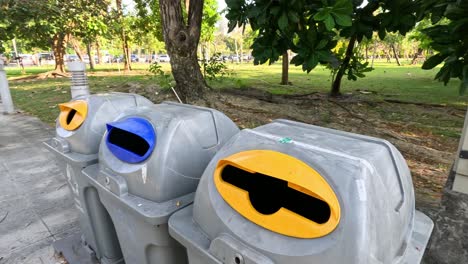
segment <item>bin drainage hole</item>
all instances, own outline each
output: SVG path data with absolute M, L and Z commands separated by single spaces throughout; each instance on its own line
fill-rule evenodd
M 241 256 L 237 254 L 236 255 L 234 259 L 235 264 L 241 264 L 242 262 L 242 256 Z
M 125 150 L 133 153 L 139 156 L 143 156 L 146 154 L 150 147 L 146 140 L 139 136 L 133 133 L 114 127 L 109 131 L 108 141 L 113 144 Z
M 248 192 L 251 204 L 258 212 L 267 215 L 274 214 L 282 207 L 289 210 L 310 220 L 320 224 L 326 223 L 329 219 L 331 214 L 330 207 L 326 202 L 296 190 L 288 187 L 288 182 L 283 180 L 259 173 L 251 173 L 227 164 L 221 173 L 222 180 Z
M 69 125 L 73 119 L 73 118 L 77 112 L 75 109 L 71 109 L 71 110 L 67 116 L 66 122 L 68 126 Z

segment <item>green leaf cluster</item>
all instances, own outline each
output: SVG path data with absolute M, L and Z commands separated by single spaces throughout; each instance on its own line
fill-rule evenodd
M 134 25 L 130 30 L 138 31 L 138 35 L 151 34 L 159 40 L 163 41 L 163 35 L 162 22 L 160 14 L 159 0 L 134 0 L 136 7 L 136 17 Z
M 326 64 L 336 60 L 332 51 L 336 43 L 337 31 L 352 24 L 352 18 L 353 6 L 351 1 L 347 0 L 314 1 L 298 0 L 284 1 L 286 0 L 273 1 L 261 0 L 257 1 L 227 0 L 227 12 L 226 16 L 229 21 L 229 29 L 233 30 L 236 26 L 242 27 L 249 23 L 254 31 L 259 32 L 252 45 L 254 64 L 275 63 L 284 52 L 291 50 L 297 54 L 292 60 L 293 65 L 302 65 L 304 71 L 310 72 L 320 63 Z
M 340 38 L 355 39 L 359 42 L 372 39 L 376 31 L 381 39 L 385 38 L 388 32 L 397 32 L 404 35 L 411 30 L 422 17 L 420 8 L 421 0 L 371 0 L 367 1 L 357 0 L 259 0 L 255 1 L 241 0 L 227 0 L 227 12 L 226 16 L 229 21 L 229 29 L 232 30 L 236 27 L 242 27 L 249 23 L 258 34 L 252 45 L 254 64 L 273 63 L 287 50 L 291 50 L 296 54 L 290 62 L 297 66 L 301 65 L 304 71 L 309 72 L 320 64 L 328 65 L 332 70 L 342 65 L 343 57 L 335 51 L 337 42 Z M 345 65 L 348 77 L 354 80 L 358 77 L 364 76 L 363 72 L 370 70 L 365 63 L 358 63 L 359 57 L 351 58 L 350 63 Z
M 10 0 L 4 0 L 0 2 L 0 34 L 0 41 L 5 41 L 14 38 L 14 37 L 27 40 L 27 44 L 31 47 L 36 47 L 46 49 L 50 48 L 55 37 L 59 35 L 63 38 L 68 35 L 78 36 L 83 38 L 98 34 L 102 34 L 107 28 L 107 8 L 110 4 L 109 0 L 72 0 L 66 1 L 44 0 L 24 0 L 20 1 Z
M 321 8 L 320 7 L 318 11 L 313 17 L 315 21 L 322 21 L 324 24 L 327 30 L 333 30 L 337 24 L 338 26 L 348 27 L 352 25 L 352 19 L 351 15 L 353 10 L 353 5 L 351 1 L 343 0 L 338 0 L 334 5 Z
M 424 69 L 431 69 L 444 62 L 444 64 L 434 78 L 447 84 L 451 78 L 458 78 L 460 81 L 460 94 L 465 93 L 468 89 L 468 1 L 458 0 L 440 1 L 442 0 L 429 0 L 424 6 L 427 14 L 430 14 L 431 21 L 434 25 L 421 31 L 430 39 L 429 46 L 437 52 L 437 53 L 426 60 L 422 67 Z M 447 19 L 449 23 L 439 23 L 442 19 Z
M 170 89 L 171 87 L 171 83 L 174 81 L 172 75 L 167 73 L 163 71 L 161 65 L 156 61 L 150 65 L 149 70 L 153 75 L 153 77 L 157 84 L 163 89 Z
M 214 55 L 210 57 L 210 59 L 201 61 L 201 66 L 203 70 L 204 78 L 207 78 L 211 80 L 215 80 L 224 77 L 224 76 L 229 74 L 228 69 L 228 68 L 221 58 L 221 54 L 219 53 L 215 53 Z
M 221 17 L 218 11 L 217 12 L 218 6 L 217 0 L 204 0 L 203 7 L 203 17 L 202 21 L 201 30 L 200 40 L 206 42 L 213 41 L 214 35 L 214 33 L 216 29 L 215 24 L 219 21 Z

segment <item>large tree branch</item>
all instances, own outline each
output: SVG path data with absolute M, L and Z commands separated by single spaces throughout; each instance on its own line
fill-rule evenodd
M 190 0 L 188 15 L 188 27 L 190 36 L 195 39 L 198 40 L 200 36 L 202 18 L 203 12 L 203 8 L 204 0 Z
M 185 28 L 182 12 L 182 8 L 179 0 L 160 0 L 160 11 L 162 19 L 164 35 L 169 37 L 171 39 L 175 39 L 180 30 Z

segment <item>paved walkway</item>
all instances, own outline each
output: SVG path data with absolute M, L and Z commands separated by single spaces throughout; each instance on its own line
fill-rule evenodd
M 56 240 L 78 231 L 77 212 L 73 204 L 65 179 L 56 166 L 53 160 L 53 156 L 43 147 L 42 142 L 54 135 L 54 130 L 40 121 L 36 118 L 22 114 L 4 115 L 1 103 L 0 104 L 0 264 L 48 264 L 63 263 L 54 257 L 54 251 L 50 244 Z

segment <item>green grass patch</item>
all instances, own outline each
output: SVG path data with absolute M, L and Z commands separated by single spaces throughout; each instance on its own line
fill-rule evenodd
M 420 65 L 402 66 L 397 66 L 394 64 L 382 62 L 375 62 L 373 71 L 366 74 L 366 77 L 355 81 L 351 81 L 347 80 L 345 75 L 342 85 L 342 93 L 356 93 L 357 90 L 364 90 L 375 92 L 371 97 L 375 99 L 392 99 L 413 102 L 433 104 L 445 104 L 455 106 L 466 106 L 468 101 L 468 94 L 460 97 L 458 93 L 459 80 L 454 79 L 445 87 L 443 83 L 433 80 L 438 69 L 428 70 L 421 70 Z M 330 71 L 324 67 L 320 66 L 308 74 L 303 72 L 300 67 L 290 66 L 289 79 L 292 85 L 280 85 L 281 75 L 281 67 L 280 62 L 272 65 L 228 64 L 230 70 L 233 75 L 217 81 L 211 81 L 210 85 L 219 89 L 228 88 L 253 88 L 262 89 L 275 94 L 293 94 L 317 92 L 329 92 L 331 85 L 331 80 Z
M 52 79 L 25 81 L 24 82 L 14 81 L 10 82 L 11 92 L 15 106 L 25 112 L 36 116 L 45 122 L 52 125 L 59 113 L 57 105 L 60 103 L 69 101 L 71 97 L 70 90 L 70 81 L 65 78 L 60 78 L 56 79 Z M 104 93 L 112 91 L 117 91 L 128 90 L 121 88 L 131 83 L 137 84 L 143 87 L 150 85 L 154 85 L 155 80 L 151 76 L 145 75 L 137 75 L 133 76 L 89 76 L 90 89 L 92 93 Z
M 458 96 L 458 80 L 453 80 L 446 86 L 434 80 L 437 69 L 426 71 L 417 66 L 397 66 L 393 64 L 378 61 L 374 65 L 375 70 L 367 74 L 366 78 L 355 81 L 344 80 L 342 86 L 342 93 L 352 93 L 372 100 L 393 99 L 403 101 L 431 104 L 440 104 L 462 108 L 468 105 L 468 95 Z M 279 85 L 281 74 L 281 66 L 279 62 L 273 65 L 232 64 L 226 63 L 232 74 L 220 80 L 209 81 L 210 86 L 219 89 L 233 88 L 244 89 L 254 88 L 264 90 L 276 94 L 296 94 L 316 92 L 328 92 L 331 85 L 330 72 L 322 66 L 308 74 L 304 73 L 300 67 L 290 67 L 290 80 L 293 85 Z M 36 116 L 48 123 L 52 124 L 58 114 L 57 104 L 70 100 L 70 81 L 65 78 L 24 81 L 10 81 L 11 90 L 15 105 L 20 109 Z M 122 90 L 118 88 L 135 82 L 142 87 L 158 84 L 157 80 L 147 71 L 149 64 L 137 63 L 132 66 L 136 70 L 128 74 L 121 71 L 123 64 L 98 65 L 95 71 L 88 74 L 92 93 Z M 427 125 L 447 127 L 462 127 L 459 119 L 450 120 L 438 119 L 436 125 L 432 115 L 425 116 L 421 107 L 415 106 L 412 113 L 393 111 L 382 115 L 389 120 L 408 122 L 415 121 Z M 44 67 L 26 67 L 26 75 L 36 74 L 52 70 L 51 66 Z M 13 79 L 23 76 L 20 69 L 16 67 L 6 67 L 7 75 Z M 449 136 L 454 136 L 453 131 L 433 128 L 434 133 Z M 161 63 L 162 68 L 165 72 L 170 72 L 170 65 L 166 63 Z M 368 94 L 362 94 L 357 90 L 366 90 L 374 93 Z M 328 119 L 325 114 L 324 119 Z

